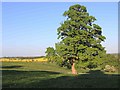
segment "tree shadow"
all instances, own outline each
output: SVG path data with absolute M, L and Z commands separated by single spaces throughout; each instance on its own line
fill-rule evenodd
M 24 88 L 29 88 L 27 87 L 32 88 L 117 88 L 119 87 L 118 83 L 120 75 L 116 74 L 106 74 L 103 72 L 99 70 L 91 70 L 85 74 L 73 75 L 66 75 L 58 72 L 48 71 L 22 71 L 10 70 L 12 71 L 8 70 L 4 70 L 2 71 L 3 73 L 3 88 L 8 87 L 8 88 L 12 87 L 17 88 L 15 87 Z M 13 82 L 9 82 L 13 80 L 14 80 Z
M 55 78 L 44 80 L 40 81 L 39 83 L 39 87 L 44 88 L 119 88 L 119 79 L 120 75 L 110 74 L 103 74 L 105 73 L 99 70 L 91 70 L 85 74 L 82 74 L 74 76 L 73 75 L 71 76 L 62 76 Z M 37 83 L 31 83 L 32 85 L 36 85 L 37 88 Z
M 45 76 L 45 75 L 61 74 L 59 72 L 52 72 L 52 71 L 18 71 L 18 70 L 1 70 L 3 76 L 6 76 L 6 75 L 17 75 L 18 74 L 21 75 L 22 74 L 22 75 L 33 75 L 34 76 L 37 75 L 37 76 L 40 75 L 40 76 Z M 39 74 L 37 75 L 37 74 Z
M 1 70 L 2 74 L 2 87 L 5 88 L 20 88 L 35 87 L 30 83 L 35 82 L 37 83 L 38 86 L 37 87 L 39 86 L 39 83 L 36 82 L 38 82 L 42 80 L 46 80 L 50 78 L 55 75 L 59 75 L 60 73 L 59 72 L 45 71 L 24 71 L 10 70 Z
M 18 68 L 24 67 L 22 66 L 15 65 L 13 66 L 3 66 L 0 68 L 7 69 Z

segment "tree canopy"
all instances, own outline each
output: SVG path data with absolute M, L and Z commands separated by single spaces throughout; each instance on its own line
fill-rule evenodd
M 102 35 L 102 28 L 98 25 L 94 23 L 97 19 L 93 16 L 89 15 L 89 13 L 87 11 L 86 7 L 78 4 L 76 4 L 74 5 L 69 7 L 69 10 L 65 11 L 62 15 L 68 18 L 62 23 L 61 24 L 59 28 L 57 29 L 58 39 L 62 39 L 61 40 L 60 42 L 55 44 L 55 53 L 58 57 L 59 59 L 57 60 L 61 60 L 63 66 L 65 65 L 70 66 L 74 64 L 72 63 L 76 63 L 76 66 L 82 66 L 90 68 L 95 67 L 97 67 L 98 62 L 100 62 L 100 60 L 106 53 L 105 49 L 102 45 L 101 42 L 105 40 L 106 38 L 106 37 Z

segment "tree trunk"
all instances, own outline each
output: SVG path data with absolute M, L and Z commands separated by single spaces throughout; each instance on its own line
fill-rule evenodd
M 75 63 L 73 63 L 72 66 L 72 74 L 76 75 L 77 73 L 76 69 L 75 68 Z

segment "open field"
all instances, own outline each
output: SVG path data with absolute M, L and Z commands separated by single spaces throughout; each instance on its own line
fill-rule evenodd
M 48 60 L 45 58 L 0 58 L 0 62 L 33 62 L 37 61 L 38 62 L 46 62 Z
M 78 69 L 79 74 L 76 76 L 71 75 L 71 70 L 57 66 L 57 65 L 45 62 L 3 62 L 1 67 L 0 69 L 2 72 L 2 84 L 3 88 L 52 88 L 50 87 L 57 88 L 117 88 L 119 87 L 118 82 L 119 82 L 118 80 L 120 76 L 119 74 L 113 73 L 105 73 L 99 70 L 91 70 L 85 73 L 83 73 L 79 70 Z

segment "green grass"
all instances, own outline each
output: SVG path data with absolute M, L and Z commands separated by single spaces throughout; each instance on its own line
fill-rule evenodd
M 55 64 L 43 62 L 3 62 L 2 65 L 3 68 L 1 69 L 6 70 L 13 70 L 26 71 L 49 71 L 60 72 L 65 73 L 71 71 L 69 70 L 64 68 L 64 69 L 60 67 Z M 9 68 L 9 66 L 12 66 L 14 68 Z
M 118 82 L 119 76 L 120 78 L 119 74 L 106 74 L 103 72 L 99 70 L 92 70 L 86 73 L 84 73 L 82 74 L 80 70 L 78 70 L 80 74 L 76 75 L 78 76 L 71 75 L 71 70 L 64 68 L 62 68 L 54 64 L 47 63 L 35 62 L 4 62 L 3 61 L 1 70 L 2 72 L 2 87 L 5 88 L 117 88 L 119 87 Z

